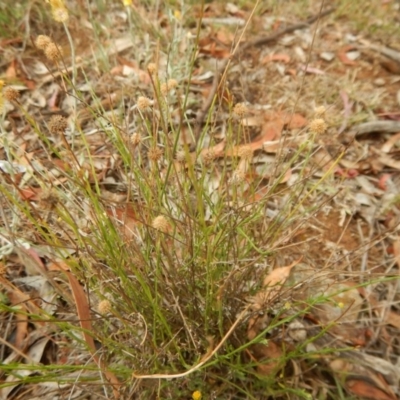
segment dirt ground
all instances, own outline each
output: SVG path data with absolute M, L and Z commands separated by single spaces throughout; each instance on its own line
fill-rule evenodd
M 28 360 L 34 365 L 79 365 L 95 359 L 109 384 L 107 391 L 96 381 L 96 398 L 176 398 L 211 399 L 274 398 L 362 399 L 400 399 L 400 293 L 399 289 L 400 247 L 400 44 L 400 2 L 393 0 L 349 1 L 264 1 L 254 10 L 255 2 L 212 2 L 179 5 L 175 2 L 116 2 L 92 4 L 76 1 L 41 4 L 31 1 L 15 4 L 16 20 L 4 13 L 7 24 L 15 24 L 0 39 L 0 72 L 3 85 L 0 158 L 1 185 L 0 278 L 1 292 L 0 399 L 94 399 L 91 385 L 67 383 L 58 387 L 53 376 L 34 382 L 45 373 L 26 368 L 20 371 L 26 383 L 13 373 L 15 364 Z M 178 104 L 168 117 L 170 131 L 179 130 L 182 136 L 174 149 L 174 168 L 198 156 L 200 168 L 211 168 L 206 180 L 210 192 L 222 193 L 238 215 L 263 203 L 264 225 L 252 227 L 259 256 L 238 255 L 234 263 L 238 269 L 220 278 L 217 299 L 240 288 L 234 303 L 235 308 L 224 323 L 228 331 L 248 295 L 252 294 L 252 316 L 246 320 L 244 338 L 251 341 L 272 323 L 278 324 L 262 341 L 245 350 L 241 357 L 261 380 L 275 379 L 280 389 L 263 394 L 256 384 L 246 384 L 247 395 L 233 389 L 213 371 L 197 379 L 205 386 L 197 394 L 188 377 L 175 386 L 154 385 L 144 372 L 123 372 L 125 387 L 118 393 L 119 377 L 95 357 L 101 344 L 83 335 L 91 351 L 84 356 L 68 347 L 77 338 L 56 333 L 44 321 L 43 310 L 65 322 L 76 317 L 94 321 L 94 305 L 100 298 L 85 295 L 90 282 L 96 282 L 96 273 L 91 270 L 75 276 L 61 261 L 92 254 L 99 269 L 106 263 L 84 239 L 92 234 L 99 203 L 118 228 L 124 244 L 136 241 L 136 228 L 152 215 L 152 205 L 145 204 L 142 186 L 129 186 L 123 158 L 130 154 L 144 165 L 156 153 L 140 158 L 133 136 L 143 128 L 137 121 L 138 97 L 151 98 L 156 86 L 150 65 L 155 65 L 160 75 L 159 94 L 173 84 Z M 102 202 L 90 204 L 78 194 L 84 175 L 89 185 L 100 188 Z M 37 36 L 48 35 L 62 53 L 62 58 L 38 49 Z M 50 17 L 50 6 L 69 9 L 68 29 Z M 278 304 L 285 313 L 265 312 L 265 301 L 276 301 L 275 283 L 284 284 Z M 115 341 L 128 342 L 126 332 L 116 323 Z M 80 210 L 76 230 L 65 227 L 75 215 L 75 208 Z M 245 185 L 240 196 L 228 187 L 238 180 Z M 54 189 L 65 196 L 62 214 L 59 198 L 53 197 Z M 239 286 L 230 285 L 232 275 L 243 278 Z M 324 297 L 330 300 L 309 306 L 309 300 Z M 196 322 L 188 329 L 197 344 Z M 204 359 L 214 354 L 203 342 Z M 79 372 L 67 370 L 69 378 L 78 380 Z M 237 247 L 249 245 L 247 239 L 237 239 Z M 59 134 L 73 128 L 82 135 Z M 154 133 L 165 129 L 152 120 Z M 231 342 L 242 345 L 240 333 Z M 90 380 L 96 374 L 88 369 L 85 373 Z M 231 372 L 236 385 L 243 381 Z M 260 273 L 264 284 L 254 284 Z M 68 87 L 78 88 L 73 97 Z M 80 328 L 95 330 L 90 323 Z M 182 250 L 173 251 L 178 260 Z M 244 153 L 251 150 L 250 162 Z

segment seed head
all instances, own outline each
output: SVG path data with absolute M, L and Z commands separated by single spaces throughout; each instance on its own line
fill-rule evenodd
M 319 106 L 315 108 L 314 112 L 316 117 L 321 117 L 325 114 L 326 110 L 325 106 Z
M 137 106 L 140 111 L 144 111 L 148 109 L 152 104 L 152 100 L 146 97 L 140 96 L 137 101 Z
M 154 63 L 149 63 L 147 67 L 148 72 L 152 75 L 156 73 L 157 71 L 157 65 Z
M 232 174 L 231 178 L 229 179 L 229 183 L 233 185 L 238 185 L 244 181 L 245 179 L 245 173 L 241 170 L 235 170 Z
M 97 308 L 99 313 L 103 315 L 107 314 L 111 311 L 112 307 L 110 301 L 106 299 L 101 301 L 100 301 Z
M 58 61 L 61 57 L 61 53 L 59 49 L 55 43 L 52 42 L 48 44 L 44 50 L 45 55 L 49 60 L 54 62 Z
M 209 149 L 205 151 L 202 156 L 203 160 L 203 162 L 207 165 L 208 165 L 214 161 L 217 157 L 216 153 L 214 149 Z
M 313 133 L 318 134 L 322 134 L 326 131 L 327 127 L 327 125 L 324 119 L 320 118 L 315 118 L 317 119 L 312 120 L 309 125 L 309 130 Z
M 48 128 L 50 132 L 54 134 L 65 133 L 66 130 L 68 126 L 67 119 L 60 115 L 55 115 L 53 116 L 52 116 L 48 124 Z
M 59 203 L 60 199 L 57 193 L 53 190 L 44 190 L 40 195 L 40 199 L 39 197 L 40 202 L 40 206 L 44 209 L 54 209 L 57 205 Z
M 140 144 L 141 140 L 141 135 L 139 133 L 135 132 L 136 133 L 133 133 L 130 139 L 132 145 L 136 147 L 136 146 Z
M 163 96 L 166 96 L 168 93 L 168 88 L 167 83 L 162 83 L 160 86 L 160 90 Z
M 180 150 L 176 152 L 175 159 L 179 162 L 185 162 L 186 160 L 186 152 L 184 150 Z
M 3 91 L 4 98 L 10 102 L 17 101 L 20 96 L 19 92 L 15 89 L 11 87 L 6 87 Z
M 177 80 L 173 79 L 169 79 L 167 82 L 162 84 L 160 88 L 161 92 L 164 96 L 167 95 L 168 92 L 173 90 L 174 89 L 178 86 L 178 84 Z
M 172 90 L 176 88 L 178 85 L 178 83 L 176 79 L 169 79 L 167 82 L 167 84 L 168 90 Z
M 148 154 L 147 154 L 150 161 L 156 162 L 161 159 L 161 158 L 163 155 L 163 151 L 161 148 L 157 147 L 152 147 L 154 148 L 149 149 Z
M 160 215 L 155 218 L 152 223 L 152 227 L 157 230 L 165 233 L 169 231 L 170 227 L 170 226 L 167 220 L 164 216 Z
M 242 118 L 248 113 L 248 109 L 246 105 L 243 103 L 238 103 L 234 106 L 233 113 L 234 115 L 240 118 Z
M 241 146 L 238 151 L 238 156 L 243 159 L 247 160 L 251 160 L 253 157 L 253 150 L 250 146 L 246 145 L 242 146 Z
M 50 37 L 46 35 L 40 35 L 36 38 L 35 42 L 35 46 L 39 49 L 43 51 L 44 51 L 49 44 L 53 42 L 52 41 Z

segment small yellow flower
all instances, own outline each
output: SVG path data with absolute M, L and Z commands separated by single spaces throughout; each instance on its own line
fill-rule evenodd
M 292 309 L 290 308 L 292 307 L 290 302 L 286 302 L 284 305 L 284 309 L 288 310 Z
M 197 390 L 198 391 L 194 391 L 192 395 L 192 399 L 195 400 L 199 400 L 203 397 L 202 396 L 201 392 Z
M 338 307 L 342 309 L 343 307 L 344 309 L 344 305 L 345 306 L 343 302 L 339 302 L 337 305 Z
M 122 0 L 123 5 L 126 7 L 128 7 L 132 5 L 132 0 Z
M 175 10 L 174 12 L 174 16 L 179 22 L 182 18 L 182 15 L 180 11 L 179 10 Z

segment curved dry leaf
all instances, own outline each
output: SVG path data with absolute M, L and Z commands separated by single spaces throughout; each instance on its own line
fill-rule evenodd
M 344 378 L 345 378 L 345 388 L 351 393 L 366 399 L 391 400 L 397 400 L 396 396 L 393 392 L 389 385 L 380 373 L 375 370 L 374 363 L 368 366 L 363 363 L 364 355 L 360 355 L 360 359 L 338 358 L 329 363 L 330 368 L 337 374 Z M 374 356 L 373 359 L 377 359 Z
M 91 319 L 90 310 L 86 295 L 83 288 L 77 279 L 70 271 L 68 265 L 61 263 L 53 263 L 54 267 L 57 267 L 67 275 L 73 295 L 81 328 L 84 338 L 95 361 L 104 371 L 104 373 L 108 380 L 113 386 L 113 392 L 116 399 L 120 398 L 120 395 L 118 391 L 118 387 L 120 383 L 118 379 L 106 366 L 103 361 L 99 359 L 93 337 L 88 333 L 93 331 L 91 323 Z
M 279 345 L 272 341 L 268 341 L 268 344 L 256 344 L 251 347 L 252 357 L 253 361 L 257 364 L 257 372 L 263 375 L 268 376 L 277 373 L 284 365 L 284 355 L 283 351 Z
M 396 134 L 395 134 L 392 136 L 382 145 L 381 150 L 381 151 L 385 153 L 389 153 L 393 147 L 397 142 L 400 142 L 400 132 Z
M 292 268 L 298 264 L 301 260 L 303 258 L 301 257 L 288 266 L 284 267 L 279 267 L 274 270 L 264 278 L 263 285 L 263 286 L 270 287 L 274 286 L 278 284 L 283 284 L 289 276 Z
M 397 396 L 392 393 L 387 393 L 383 390 L 376 387 L 367 380 L 359 379 L 348 379 L 346 382 L 346 387 L 349 392 L 356 395 L 366 399 L 377 400 L 398 400 Z
M 293 113 L 281 112 L 280 115 L 283 120 L 284 124 L 287 125 L 288 129 L 299 129 L 305 127 L 308 123 L 307 119 L 300 114 L 298 113 Z

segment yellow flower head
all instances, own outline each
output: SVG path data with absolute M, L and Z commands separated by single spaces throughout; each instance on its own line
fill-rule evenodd
M 195 400 L 199 400 L 203 397 L 202 396 L 201 392 L 197 390 L 198 391 L 194 391 L 192 395 L 192 399 Z
M 56 22 L 60 22 L 62 23 L 66 22 L 69 18 L 69 14 L 67 9 L 63 1 L 64 0 L 50 0 L 50 3 L 52 11 L 53 18 Z
M 126 7 L 128 7 L 132 5 L 132 0 L 122 0 L 123 5 Z

